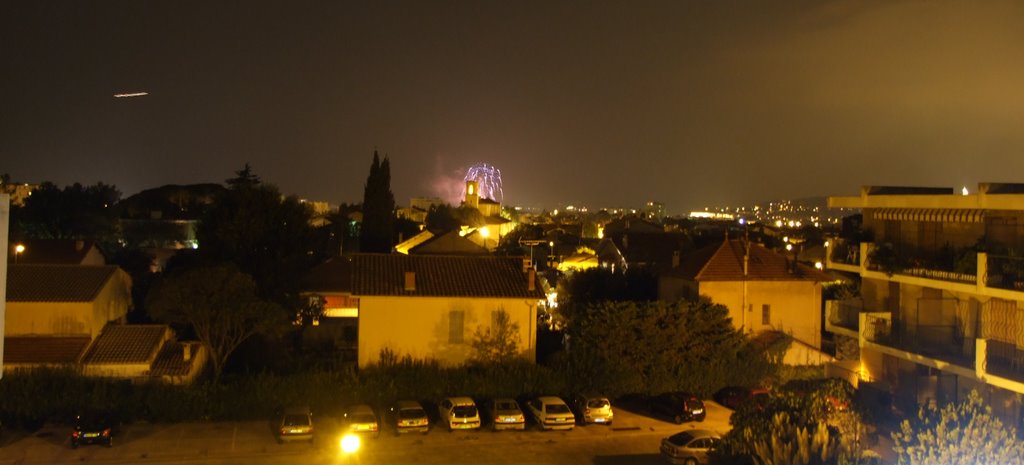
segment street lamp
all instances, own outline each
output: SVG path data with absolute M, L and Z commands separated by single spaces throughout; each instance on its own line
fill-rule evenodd
M 22 244 L 17 244 L 14 249 L 15 253 L 15 265 L 16 263 L 17 265 L 19 256 L 25 251 L 25 246 Z

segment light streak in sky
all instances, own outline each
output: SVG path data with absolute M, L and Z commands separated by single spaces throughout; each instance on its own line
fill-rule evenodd
M 120 93 L 115 93 L 113 96 L 116 98 L 124 98 L 139 97 L 148 95 L 148 92 L 142 92 Z

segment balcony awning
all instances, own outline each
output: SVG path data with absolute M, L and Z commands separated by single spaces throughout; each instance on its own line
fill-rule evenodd
M 927 209 L 905 208 L 883 208 L 874 210 L 872 214 L 875 219 L 882 220 L 910 221 L 929 222 L 952 223 L 983 223 L 985 211 L 978 209 Z

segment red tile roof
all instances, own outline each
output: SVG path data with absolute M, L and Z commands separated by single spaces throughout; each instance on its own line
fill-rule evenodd
M 332 279 L 335 284 L 347 284 L 348 288 L 317 289 L 323 291 L 350 292 L 354 295 L 426 296 L 439 297 L 474 297 L 545 298 L 539 281 L 535 282 L 534 291 L 528 290 L 528 273 L 523 271 L 523 259 L 519 257 L 457 256 L 383 254 L 355 254 L 350 257 L 336 260 L 348 261 L 350 280 L 338 277 Z M 405 290 L 405 272 L 415 272 L 415 290 Z M 312 277 L 307 282 L 324 284 L 332 281 L 331 277 Z M 336 265 L 318 267 L 319 272 L 330 271 L 339 272 L 344 267 Z
M 140 363 L 145 363 L 153 359 L 163 344 L 170 336 L 170 328 L 165 325 L 124 325 L 108 324 L 89 349 L 83 360 L 83 364 Z
M 748 273 L 744 275 L 743 265 L 747 242 L 737 239 L 728 239 L 719 244 L 703 248 L 693 253 L 684 260 L 679 274 L 688 279 L 696 281 L 731 281 L 754 280 L 766 281 L 770 280 L 787 281 L 805 280 L 814 281 L 831 281 L 827 275 L 811 267 L 798 263 L 795 268 L 791 266 L 790 258 L 772 251 L 758 244 L 750 244 L 749 248 Z
M 196 352 L 200 350 L 198 344 L 192 344 L 192 355 L 188 361 L 184 361 L 184 343 L 176 342 L 168 342 L 163 346 L 152 365 L 150 372 L 150 376 L 184 376 L 189 374 L 196 356 Z
M 91 339 L 87 336 L 60 337 L 52 336 L 9 336 L 4 338 L 4 364 L 73 364 L 77 362 L 79 357 L 88 345 Z
M 8 264 L 7 302 L 88 302 L 92 301 L 114 273 L 118 270 L 118 266 L 52 265 Z

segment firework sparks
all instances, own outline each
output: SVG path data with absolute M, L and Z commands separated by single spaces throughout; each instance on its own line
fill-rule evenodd
M 503 199 L 502 183 L 500 170 L 492 165 L 485 163 L 478 163 L 471 166 L 464 177 L 464 181 L 477 181 L 480 195 L 481 198 L 487 198 L 495 201 L 501 203 Z

